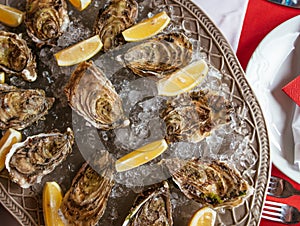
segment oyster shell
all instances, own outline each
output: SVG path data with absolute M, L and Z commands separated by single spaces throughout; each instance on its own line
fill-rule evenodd
M 37 77 L 36 68 L 36 64 L 35 57 L 27 45 L 26 41 L 17 35 L 13 33 L 4 31 L 0 31 L 0 71 L 3 71 L 9 74 L 21 76 L 25 80 L 31 82 L 35 81 Z
M 107 156 L 109 155 L 105 155 L 100 158 L 99 163 L 100 165 L 96 172 L 86 161 L 82 166 L 74 178 L 71 186 L 67 192 L 64 197 L 60 208 L 60 212 L 63 220 L 65 221 L 66 225 L 71 225 L 82 226 L 87 225 L 91 226 L 96 225 L 104 213 L 107 205 L 107 202 L 113 186 L 114 186 L 113 177 L 113 172 L 111 167 L 106 164 L 110 162 Z M 101 171 L 101 175 L 97 174 Z
M 128 125 L 129 121 L 124 115 L 121 100 L 110 81 L 105 76 L 102 71 L 98 68 L 91 62 L 84 62 L 78 65 L 65 88 L 65 92 L 67 96 L 69 103 L 73 110 L 82 116 L 94 126 L 99 129 L 107 130 Z
M 72 146 L 74 142 L 74 135 L 72 130 L 69 127 L 66 132 L 63 134 L 59 132 L 44 133 L 28 137 L 24 142 L 17 143 L 13 145 L 10 151 L 7 155 L 5 163 L 7 169 L 12 180 L 23 188 L 27 188 L 31 186 L 36 183 L 40 183 L 41 179 L 46 175 L 52 172 L 59 164 L 63 162 L 72 151 Z
M 48 112 L 48 111 L 52 106 L 54 102 L 55 98 L 46 97 L 44 90 L 38 89 L 20 89 L 16 87 L 5 84 L 0 84 L 0 105 L 1 103 L 0 112 L 0 129 L 5 130 L 9 128 L 12 128 L 20 130 L 25 128 L 29 126 L 35 122 L 43 118 Z
M 170 198 L 170 194 L 168 182 L 164 181 L 161 186 L 151 188 L 145 191 L 137 197 L 136 201 L 135 201 L 134 205 L 130 211 L 130 214 L 126 218 L 122 226 L 132 226 L 145 225 L 143 226 L 162 225 L 169 226 L 173 225 L 172 212 L 172 208 Z
M 196 91 L 189 93 L 185 93 L 178 96 L 167 101 L 166 108 L 160 113 L 160 117 L 164 120 L 166 127 L 166 138 L 167 142 L 177 142 L 181 141 L 198 142 L 200 141 L 210 134 L 210 132 L 218 126 L 230 122 L 230 113 L 232 112 L 232 108 L 228 101 L 224 97 L 204 91 Z
M 111 0 L 105 8 L 100 10 L 94 26 L 94 33 L 99 35 L 103 44 L 103 50 L 106 51 L 119 45 L 124 41 L 123 37 L 121 33 L 126 29 L 134 24 L 138 14 L 138 3 L 134 0 Z
M 167 159 L 163 160 L 172 175 L 173 180 L 187 197 L 196 201 L 202 204 L 214 207 L 229 206 L 233 207 L 241 204 L 245 198 L 249 196 L 252 192 L 252 188 L 242 177 L 237 171 L 225 163 L 220 161 L 207 161 L 196 159 L 189 160 L 175 159 Z
M 189 40 L 184 34 L 178 33 L 172 33 L 168 34 L 159 35 L 158 37 L 147 40 L 129 49 L 124 55 L 124 61 L 127 67 L 131 69 L 134 73 L 140 76 L 149 76 L 153 75 L 158 78 L 162 78 L 183 67 L 189 64 L 192 58 L 192 53 L 193 49 L 192 44 Z
M 26 23 L 27 32 L 34 42 L 36 42 L 38 47 L 40 47 L 46 44 L 49 45 L 53 45 L 58 37 L 67 29 L 69 23 L 69 19 L 67 9 L 67 5 L 65 0 L 27 0 L 26 4 L 25 25 Z

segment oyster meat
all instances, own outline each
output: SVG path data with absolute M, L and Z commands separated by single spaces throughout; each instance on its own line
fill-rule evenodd
M 69 103 L 73 110 L 83 117 L 94 126 L 99 129 L 107 130 L 129 125 L 129 120 L 124 115 L 121 98 L 119 96 L 116 92 L 111 82 L 106 77 L 101 70 L 91 62 L 84 62 L 78 65 L 78 66 L 72 74 L 70 79 L 65 88 L 65 92 Z
M 46 97 L 44 90 L 38 89 L 20 89 L 16 87 L 5 84 L 0 84 L 0 101 L 1 105 L 0 110 L 0 129 L 5 130 L 9 128 L 12 128 L 20 130 L 25 128 L 29 126 L 35 122 L 41 119 L 46 115 L 53 104 L 55 99 L 51 97 Z
M 189 93 L 185 93 L 178 96 L 167 101 L 166 108 L 160 113 L 160 117 L 164 120 L 166 127 L 166 138 L 167 142 L 177 142 L 181 141 L 196 142 L 200 141 L 210 134 L 210 132 L 218 126 L 230 122 L 230 113 L 232 112 L 232 108 L 228 101 L 224 97 L 204 91 L 196 91 Z
M 192 58 L 192 54 L 193 50 L 192 44 L 189 40 L 184 34 L 178 33 L 171 33 L 167 34 L 163 34 L 149 40 L 147 40 L 129 49 L 124 55 L 124 59 L 125 65 L 129 68 L 136 74 L 140 76 L 156 76 L 157 78 L 161 78 L 165 77 L 175 71 L 189 64 Z
M 172 212 L 172 208 L 170 198 L 170 194 L 168 182 L 164 181 L 160 186 L 155 186 L 145 191 L 137 197 L 136 201 L 135 201 L 134 205 L 130 211 L 130 214 L 126 218 L 122 226 L 141 226 L 139 225 L 147 226 L 160 225 L 169 226 L 173 225 Z
M 46 44 L 49 45 L 54 45 L 56 40 L 67 28 L 69 23 L 69 19 L 67 9 L 67 4 L 65 0 L 27 0 L 26 4 L 25 25 L 26 23 L 27 32 L 34 42 L 36 42 L 38 47 L 40 47 Z
M 94 26 L 94 33 L 99 35 L 103 44 L 103 50 L 106 51 L 117 46 L 124 41 L 122 34 L 122 30 L 123 31 L 134 24 L 136 20 L 138 13 L 138 3 L 134 0 L 111 0 L 105 8 L 100 10 Z
M 212 161 L 207 161 L 196 159 L 187 160 L 177 159 L 165 159 L 164 162 L 172 175 L 173 180 L 184 194 L 189 198 L 204 205 L 215 207 L 228 206 L 234 207 L 240 205 L 246 197 L 247 197 L 252 193 L 252 189 L 249 185 L 235 169 L 223 162 L 214 160 Z
M 18 143 L 14 144 L 11 149 L 6 158 L 5 164 L 11 178 L 15 183 L 19 184 L 22 188 L 27 188 L 31 186 L 36 183 L 40 183 L 41 179 L 46 175 L 52 172 L 59 164 L 63 162 L 72 151 L 72 146 L 74 142 L 74 135 L 72 130 L 69 127 L 65 133 L 56 132 L 56 131 L 49 133 L 44 133 L 28 137 L 25 141 Z
M 4 31 L 0 31 L 0 71 L 3 71 L 9 74 L 14 75 L 21 76 L 25 80 L 31 82 L 35 81 L 37 77 L 35 56 L 32 53 L 27 44 L 25 40 L 24 40 L 19 36 L 13 33 Z
M 100 158 L 99 163 L 100 165 L 96 172 L 86 161 L 82 166 L 74 178 L 71 186 L 65 195 L 61 204 L 60 211 L 62 218 L 67 225 L 86 226 L 84 225 L 92 226 L 96 225 L 104 213 L 107 205 L 107 202 L 113 186 L 114 186 L 113 177 L 113 172 L 112 167 L 108 165 L 109 161 L 106 154 Z

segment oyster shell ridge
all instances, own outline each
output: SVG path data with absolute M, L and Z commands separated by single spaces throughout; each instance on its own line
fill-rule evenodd
M 37 79 L 36 64 L 35 56 L 32 52 L 30 48 L 28 47 L 27 42 L 18 35 L 12 32 L 0 31 L 0 69 L 10 75 L 15 75 L 20 76 L 26 81 L 32 82 Z
M 10 177 L 12 181 L 18 184 L 23 188 L 28 188 L 36 183 L 40 183 L 43 177 L 48 174 L 52 172 L 57 166 L 63 162 L 72 151 L 72 147 L 74 143 L 74 136 L 73 131 L 69 128 L 67 128 L 67 131 L 63 134 L 59 132 L 49 133 L 43 133 L 27 137 L 25 141 L 14 144 L 9 152 L 6 157 L 5 162 L 6 169 L 8 170 Z

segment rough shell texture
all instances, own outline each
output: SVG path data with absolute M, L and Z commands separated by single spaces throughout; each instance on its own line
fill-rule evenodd
M 168 34 L 164 34 L 152 39 L 144 41 L 137 45 L 131 48 L 125 53 L 124 57 L 124 61 L 127 67 L 128 67 L 136 74 L 140 76 L 149 76 L 153 75 L 159 78 L 162 78 L 179 69 L 189 64 L 192 58 L 192 53 L 193 49 L 192 44 L 189 40 L 184 34 L 178 33 L 172 33 Z
M 173 181 L 178 185 L 180 189 L 187 197 L 207 206 L 218 207 L 225 206 L 229 206 L 233 207 L 241 204 L 245 198 L 249 196 L 252 192 L 252 188 L 248 184 L 236 170 L 225 163 L 220 161 L 205 161 L 197 159 L 188 160 L 176 159 L 168 159 L 164 161 L 172 176 Z
M 48 111 L 52 106 L 54 102 L 55 98 L 46 97 L 44 90 L 38 89 L 20 89 L 14 86 L 10 86 L 6 84 L 0 84 L 0 129 L 5 130 L 9 128 L 12 128 L 20 130 L 25 128 L 29 126 L 35 122 L 43 118 L 48 112 Z
M 27 188 L 31 186 L 36 183 L 40 183 L 41 179 L 46 175 L 50 173 L 62 162 L 63 162 L 72 151 L 72 146 L 74 142 L 74 137 L 73 132 L 69 127 L 66 132 L 63 134 L 59 132 L 53 132 L 49 133 L 36 135 L 29 137 L 23 142 L 17 143 L 13 145 L 11 149 L 6 158 L 6 167 L 9 172 L 11 179 L 22 187 Z
M 25 80 L 31 82 L 35 81 L 37 77 L 36 68 L 36 64 L 35 57 L 27 45 L 26 41 L 17 35 L 13 33 L 4 31 L 0 31 L 0 71 L 3 71 L 9 74 L 21 76 Z
M 94 33 L 99 35 L 103 43 L 103 50 L 106 51 L 117 46 L 123 42 L 124 40 L 121 33 L 126 29 L 134 24 L 138 14 L 138 6 L 136 0 L 111 0 L 105 8 L 100 10 L 94 26 Z
M 113 172 L 110 164 L 110 160 L 108 159 L 108 155 L 102 155 L 99 160 L 99 167 L 96 172 L 88 163 L 84 163 L 74 178 L 71 186 L 67 192 L 64 197 L 60 208 L 60 212 L 64 221 L 68 225 L 84 226 L 87 225 L 92 226 L 96 225 L 104 213 L 107 205 L 107 202 L 113 186 L 114 186 L 113 177 Z
M 102 71 L 91 62 L 84 62 L 79 65 L 73 73 L 68 83 L 65 88 L 65 92 L 67 96 L 69 103 L 73 110 L 82 116 L 94 126 L 99 129 L 107 130 L 127 125 L 129 122 L 124 115 L 121 100 L 110 81 L 105 76 Z
M 123 224 L 123 226 L 134 226 L 143 225 L 147 226 L 158 225 L 164 225 L 169 226 L 173 225 L 172 214 L 172 208 L 170 198 L 170 194 L 168 182 L 164 181 L 160 186 L 155 186 L 145 191 L 138 196 L 129 214 Z
M 224 97 L 214 94 L 201 91 L 197 91 L 183 94 L 167 101 L 166 108 L 159 114 L 164 121 L 166 126 L 166 135 L 165 139 L 169 142 L 187 141 L 192 142 L 198 142 L 208 136 L 212 130 L 223 124 L 230 122 L 230 114 L 232 111 L 231 105 L 229 103 Z
M 25 22 L 28 34 L 32 39 L 40 47 L 45 44 L 49 45 L 53 45 L 58 37 L 67 29 L 69 23 L 69 19 L 67 9 L 67 5 L 65 0 L 27 0 L 26 9 Z

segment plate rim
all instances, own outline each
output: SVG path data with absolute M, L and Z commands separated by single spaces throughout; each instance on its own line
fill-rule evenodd
M 271 37 L 278 32 L 282 33 L 281 30 L 286 29 L 284 28 L 290 29 L 289 24 L 296 22 L 300 24 L 300 15 L 297 15 L 285 21 L 278 25 L 267 34 L 260 42 L 252 54 L 249 60 L 245 70 L 245 75 L 248 80 L 250 77 L 251 71 L 253 71 L 253 68 L 251 68 L 254 63 L 255 57 L 260 49 L 263 49 L 268 41 L 270 41 L 274 38 Z M 290 166 L 286 159 L 279 155 L 277 150 L 274 150 L 273 146 L 272 145 L 272 137 L 269 136 L 270 142 L 270 154 L 271 162 L 285 175 L 294 181 L 298 183 L 300 183 L 300 177 L 299 175 L 297 179 L 293 176 L 297 173 L 298 174 L 300 173 L 294 169 L 290 168 L 286 168 L 286 166 Z M 265 126 L 267 126 L 268 134 L 270 134 L 270 130 L 268 124 Z M 262 106 L 262 102 L 258 100 L 259 104 Z M 252 83 L 251 86 L 253 90 L 254 85 Z M 299 31 L 300 33 L 300 29 L 298 29 Z M 254 93 L 256 93 L 255 90 Z M 263 114 L 265 114 L 264 111 Z

